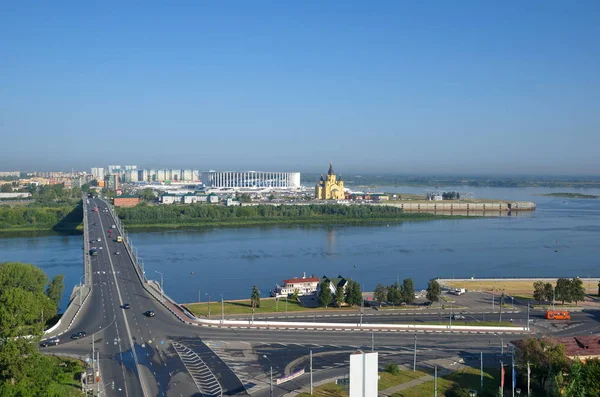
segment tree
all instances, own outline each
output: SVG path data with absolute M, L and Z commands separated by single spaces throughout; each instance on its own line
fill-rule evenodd
M 241 193 L 243 194 L 238 194 L 237 197 L 238 201 L 242 203 L 248 203 L 252 202 L 252 198 L 251 198 L 250 194 L 246 193 Z
M 600 281 L 598 284 L 598 296 L 600 296 Z
M 360 286 L 356 281 L 352 280 L 348 280 L 345 288 L 346 302 L 347 303 L 352 306 L 357 306 L 362 304 L 362 294 Z
M 329 280 L 325 280 L 325 281 L 320 283 L 318 297 L 319 303 L 327 308 L 332 301 L 333 298 L 331 293 L 330 286 L 331 284 Z
M 430 280 L 428 284 L 426 298 L 431 302 L 438 302 L 441 294 L 441 288 L 437 280 Z
M 1 187 L 0 188 L 0 192 L 3 192 L 8 193 L 13 192 L 13 189 L 12 184 L 8 183 L 4 184 L 3 183 Z
M 541 281 L 537 281 L 533 283 L 533 290 L 534 288 L 533 295 L 534 299 L 538 301 L 538 304 L 541 304 L 541 301 L 544 300 L 545 296 L 545 291 L 544 289 L 545 283 Z
M 570 302 L 572 301 L 571 294 L 572 291 L 571 286 L 571 280 L 564 278 L 558 278 L 555 289 L 555 299 L 562 301 L 563 306 L 565 301 Z
M 251 299 L 251 305 L 253 310 L 257 309 L 255 308 L 260 308 L 260 292 L 256 285 L 255 284 L 252 288 L 250 299 Z
M 402 286 L 400 290 L 401 292 L 401 299 L 408 304 L 414 302 L 415 296 L 414 286 L 413 282 L 411 278 L 408 278 L 403 280 Z
M 386 288 L 382 284 L 378 284 L 375 289 L 374 294 L 374 300 L 379 303 L 386 301 L 386 295 L 387 297 Z
M 151 202 L 156 200 L 156 197 L 152 189 L 150 188 L 145 188 L 140 192 L 140 196 L 142 200 Z
M 544 299 L 549 302 L 554 300 L 554 288 L 551 283 L 548 282 L 544 284 Z
M 577 359 L 569 368 L 568 380 L 564 389 L 564 393 L 562 395 L 566 397 L 580 397 L 586 395 L 586 391 L 583 366 L 585 366 Z
M 340 307 L 341 307 L 345 300 L 345 296 L 343 287 L 342 286 L 338 286 L 335 291 L 335 301 L 339 308 Z
M 388 287 L 388 291 L 387 298 L 388 301 L 395 305 L 399 305 L 402 301 L 402 297 L 401 295 L 399 286 L 397 282 L 394 283 L 394 284 Z
M 56 275 L 52 280 L 46 289 L 46 296 L 58 307 L 59 304 L 62 297 L 64 286 L 64 275 Z
M 530 364 L 533 378 L 538 381 L 539 384 L 543 389 L 548 378 L 552 378 L 553 374 L 557 374 L 568 366 L 569 360 L 566 355 L 564 345 L 560 344 L 552 338 L 542 338 L 530 337 L 520 342 L 516 357 L 518 364 L 524 367 Z
M 582 280 L 579 278 L 573 278 L 570 283 L 569 287 L 570 287 L 569 295 L 571 300 L 575 301 L 576 305 L 578 304 L 578 301 L 583 301 L 585 298 L 585 289 Z

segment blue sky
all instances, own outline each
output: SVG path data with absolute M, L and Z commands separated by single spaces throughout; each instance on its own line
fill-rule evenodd
M 234 1 L 224 2 L 180 1 L 166 2 L 105 2 L 93 6 L 82 2 L 3 2 L 0 6 L 0 169 L 79 169 L 116 163 L 153 167 L 326 171 L 330 159 L 338 172 L 549 174 L 600 174 L 600 1 L 396 1 Z

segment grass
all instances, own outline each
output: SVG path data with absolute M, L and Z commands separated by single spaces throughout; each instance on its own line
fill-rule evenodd
M 349 397 L 349 393 L 340 386 L 333 382 L 329 383 L 314 388 L 312 396 L 308 393 L 302 393 L 298 394 L 298 397 Z
M 444 301 L 450 303 L 454 303 L 455 301 L 455 300 L 449 297 L 442 295 L 439 297 Z
M 45 358 L 50 361 L 50 365 L 55 368 L 54 379 L 59 385 L 56 387 L 60 389 L 60 395 L 69 397 L 74 396 L 81 396 L 81 374 L 86 368 L 85 364 L 81 361 L 63 357 L 53 356 L 46 356 Z
M 274 298 L 262 298 L 260 301 L 260 307 L 255 310 L 255 315 L 259 314 L 276 313 L 286 313 L 286 304 L 285 299 L 280 298 L 278 304 Z M 248 300 L 225 301 L 223 305 L 224 313 L 228 315 L 243 314 L 248 315 L 252 314 L 252 309 L 249 298 Z M 339 311 L 357 310 L 357 308 L 349 307 L 338 308 L 334 307 L 323 308 L 325 307 L 311 308 L 303 307 L 296 301 L 289 299 L 287 301 L 287 312 L 312 311 L 322 311 L 326 310 L 334 312 Z M 185 305 L 196 317 L 208 317 L 208 302 L 202 303 L 190 303 Z M 221 314 L 221 302 L 210 302 L 210 309 L 211 317 L 219 317 Z
M 445 280 L 443 283 L 449 287 L 454 288 L 465 288 L 468 290 L 489 292 L 494 291 L 511 295 L 522 295 L 530 295 L 533 291 L 533 284 L 538 279 L 524 280 L 498 279 L 488 279 L 486 280 Z M 582 279 L 586 293 L 597 293 L 598 289 L 597 280 L 596 282 L 584 279 Z M 556 278 L 540 278 L 539 281 L 550 282 L 555 286 Z
M 437 383 L 438 391 L 438 395 L 442 395 L 451 388 L 456 385 L 469 389 L 474 389 L 479 391 L 480 385 L 480 373 L 478 369 L 467 367 L 460 370 L 439 378 Z M 413 397 L 432 396 L 434 392 L 434 381 L 432 380 L 394 394 L 393 397 Z M 497 391 L 499 383 L 499 370 L 491 369 L 487 369 L 484 373 L 484 392 L 493 393 Z
M 405 370 L 401 370 L 399 373 L 394 375 L 387 372 L 380 372 L 379 375 L 378 390 L 381 391 L 400 384 L 405 383 L 418 378 L 428 375 L 428 373 L 420 371 Z

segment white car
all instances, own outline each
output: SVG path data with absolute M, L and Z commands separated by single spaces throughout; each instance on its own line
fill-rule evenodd
M 101 242 L 101 238 L 97 238 L 97 241 L 100 242 Z

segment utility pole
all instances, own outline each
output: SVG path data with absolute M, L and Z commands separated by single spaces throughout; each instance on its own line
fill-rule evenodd
M 492 292 L 492 312 L 496 311 L 495 310 L 495 302 L 494 297 L 495 299 L 494 289 Z
M 224 322 L 224 300 L 222 294 L 221 295 L 221 303 L 222 311 L 221 324 L 225 323 Z
M 437 397 L 437 365 L 435 365 L 434 368 L 434 397 Z
M 208 318 L 210 319 L 210 295 L 208 295 Z
M 312 356 L 312 350 L 310 350 L 310 395 L 313 395 L 313 373 Z
M 373 353 L 374 351 L 374 332 L 372 332 L 372 336 L 371 347 Z
M 500 365 L 501 369 L 500 373 L 501 375 L 501 384 L 499 388 L 500 394 L 499 392 L 500 397 L 503 397 L 503 391 L 504 377 L 502 373 L 504 366 L 503 368 L 503 363 L 504 362 L 500 361 Z
M 530 308 L 530 304 L 528 300 L 527 305 L 527 329 L 528 333 L 530 329 L 529 312 Z
M 414 339 L 414 351 L 413 368 L 413 372 L 417 371 L 416 370 L 416 366 L 417 352 L 417 336 L 415 332 Z
M 527 362 L 527 396 L 530 397 L 530 364 L 531 363 Z
M 515 395 L 515 391 L 516 381 L 515 376 L 514 357 L 514 350 L 513 348 L 513 353 L 511 357 L 511 367 L 512 371 L 511 376 L 511 383 L 512 397 L 516 396 Z
M 450 320 L 450 329 L 452 325 L 453 308 L 453 304 L 451 301 L 451 307 L 450 318 L 449 322 Z
M 483 354 L 484 353 L 480 352 L 480 391 L 483 391 Z

